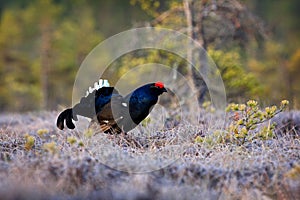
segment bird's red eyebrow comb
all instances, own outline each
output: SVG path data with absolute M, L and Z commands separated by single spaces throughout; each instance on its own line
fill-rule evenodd
M 155 87 L 162 88 L 164 88 L 164 83 L 160 82 L 156 82 L 155 85 Z

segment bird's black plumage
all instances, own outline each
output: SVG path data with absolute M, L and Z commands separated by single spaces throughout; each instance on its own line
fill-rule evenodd
M 150 83 L 140 87 L 124 97 L 120 95 L 118 91 L 112 87 L 103 87 L 90 93 L 85 97 L 81 98 L 80 103 L 76 104 L 73 108 L 69 108 L 60 113 L 57 119 L 57 127 L 62 130 L 64 129 L 64 124 L 65 120 L 68 128 L 72 129 L 76 128 L 72 121 L 73 120 L 77 121 L 77 115 L 79 115 L 93 119 L 96 117 L 100 125 L 101 130 L 106 133 L 121 133 L 122 131 L 127 132 L 136 127 L 140 122 L 146 118 L 151 111 L 154 105 L 157 103 L 159 95 L 167 91 L 162 82 L 157 82 L 155 83 Z

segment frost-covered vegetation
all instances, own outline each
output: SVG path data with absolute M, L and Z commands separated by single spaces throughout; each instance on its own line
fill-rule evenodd
M 211 113 L 203 110 L 199 125 L 192 125 L 184 122 L 174 127 L 160 128 L 155 132 L 144 124 L 126 135 L 108 135 L 99 133 L 95 135 L 89 130 L 85 131 L 60 131 L 55 126 L 56 112 L 45 112 L 21 114 L 9 114 L 0 116 L 1 131 L 0 192 L 1 198 L 8 199 L 81 199 L 85 198 L 94 199 L 299 199 L 300 177 L 300 113 L 295 111 L 287 112 L 282 112 L 272 118 L 272 123 L 276 122 L 276 126 L 271 128 L 268 120 L 254 129 L 245 127 L 249 132 L 241 139 L 241 134 L 245 134 L 244 125 L 239 121 L 243 115 L 238 119 L 236 113 L 228 113 L 225 127 L 218 112 Z M 169 155 L 167 150 L 174 151 L 173 147 L 177 147 L 174 157 L 166 157 L 168 166 L 160 167 L 163 160 L 155 159 L 164 155 Z M 246 112 L 249 106 L 255 106 L 252 101 L 244 106 L 231 104 L 230 107 L 237 112 Z M 149 165 L 142 163 L 139 156 L 151 154 L 155 155 Z M 103 151 L 107 157 L 94 153 L 104 146 L 104 142 L 110 142 L 113 148 L 108 148 Z M 124 152 L 131 158 L 129 163 L 121 159 Z M 263 110 L 262 117 L 268 117 L 263 113 L 270 113 L 268 108 Z M 242 126 L 237 129 L 233 129 L 232 124 Z M 260 137 L 262 133 L 269 137 Z M 271 129 L 265 130 L 265 126 Z M 121 169 L 117 170 L 110 167 Z

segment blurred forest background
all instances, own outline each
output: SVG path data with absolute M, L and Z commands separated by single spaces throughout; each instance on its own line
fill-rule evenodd
M 46 109 L 57 109 L 59 105 L 71 105 L 72 89 L 76 73 L 85 56 L 100 42 L 113 35 L 134 27 L 153 26 L 170 28 L 191 35 L 205 47 L 220 69 L 225 85 L 229 101 L 240 101 L 252 98 L 259 100 L 263 103 L 277 103 L 286 98 L 291 102 L 294 109 L 299 109 L 300 103 L 300 9 L 300 1 L 296 0 L 283 1 L 266 0 L 262 1 L 256 0 L 204 0 L 200 1 L 174 0 L 45 0 L 20 0 L 8 1 L 0 0 L 0 112 L 11 112 Z M 125 62 L 134 62 L 136 65 L 149 62 L 161 61 L 165 64 L 182 68 L 182 73 L 189 73 L 184 70 L 186 63 L 180 61 L 172 55 L 167 55 L 163 52 L 143 51 L 142 56 L 131 54 L 123 58 L 118 70 L 126 70 Z

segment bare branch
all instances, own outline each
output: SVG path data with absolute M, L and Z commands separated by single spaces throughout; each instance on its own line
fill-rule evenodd
M 183 11 L 183 7 L 181 6 L 177 6 L 172 8 L 171 9 L 164 12 L 160 15 L 150 22 L 151 27 L 152 26 L 156 26 L 154 25 L 160 24 L 168 17 L 175 12 L 178 12 Z

